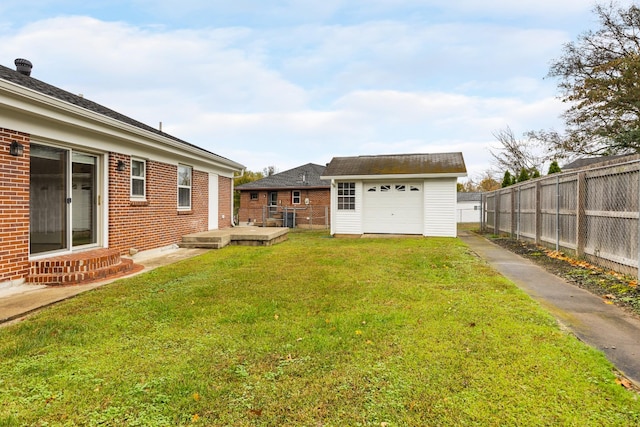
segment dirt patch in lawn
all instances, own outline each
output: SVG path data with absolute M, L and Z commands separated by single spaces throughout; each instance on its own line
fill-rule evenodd
M 635 314 L 640 316 L 640 292 L 638 285 L 637 278 L 628 276 L 596 266 L 585 261 L 573 258 L 563 253 L 530 243 L 502 237 L 485 236 L 495 243 L 506 249 L 532 261 L 546 270 L 558 276 L 575 285 L 603 298 L 605 303 L 619 306 Z

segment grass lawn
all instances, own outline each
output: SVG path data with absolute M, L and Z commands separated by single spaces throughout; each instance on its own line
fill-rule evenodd
M 640 415 L 638 395 L 616 384 L 614 370 L 601 353 L 591 349 L 559 328 L 553 318 L 517 288 L 474 257 L 460 240 L 443 238 L 389 239 L 333 239 L 321 232 L 293 232 L 289 241 L 273 247 L 230 247 L 103 287 L 45 310 L 23 322 L 0 329 L 0 426 L 160 426 L 191 425 L 214 426 L 268 426 L 577 425 L 639 425 Z

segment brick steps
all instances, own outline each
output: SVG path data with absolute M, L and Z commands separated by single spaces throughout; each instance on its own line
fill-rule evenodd
M 131 259 L 122 259 L 118 250 L 108 249 L 98 249 L 89 251 L 30 261 L 30 269 L 29 274 L 26 278 L 27 283 L 55 286 L 84 283 L 126 274 L 135 271 L 139 266 L 135 265 Z

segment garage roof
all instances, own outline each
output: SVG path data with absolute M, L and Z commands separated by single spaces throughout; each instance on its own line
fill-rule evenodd
M 351 157 L 334 157 L 328 165 L 322 177 L 324 179 L 405 178 L 428 177 L 459 177 L 466 176 L 466 166 L 461 152 L 452 153 L 433 153 L 389 155 L 374 155 Z

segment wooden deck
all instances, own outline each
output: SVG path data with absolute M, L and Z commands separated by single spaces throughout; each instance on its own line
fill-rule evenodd
M 281 242 L 287 240 L 289 228 L 283 227 L 263 227 L 242 226 L 232 228 L 206 231 L 183 236 L 182 241 L 179 245 L 182 248 L 200 248 L 219 249 L 229 245 L 256 246 L 270 246 Z

